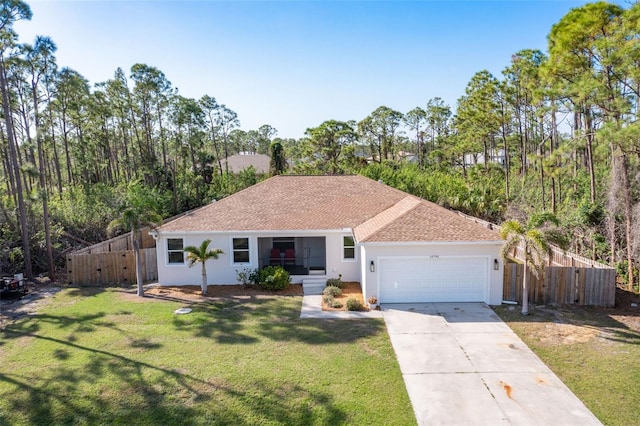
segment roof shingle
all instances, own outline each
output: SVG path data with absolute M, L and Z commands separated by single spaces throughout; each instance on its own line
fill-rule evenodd
M 160 227 L 160 231 L 174 232 L 187 231 L 261 231 L 353 229 L 357 242 L 410 241 L 452 241 L 499 240 L 498 234 L 455 213 L 429 202 L 362 176 L 296 176 L 286 175 L 273 177 L 223 199 L 188 213 Z

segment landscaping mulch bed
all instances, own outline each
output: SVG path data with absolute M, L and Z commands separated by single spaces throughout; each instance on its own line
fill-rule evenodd
M 299 296 L 303 295 L 302 284 L 292 284 L 282 291 L 268 291 L 253 287 L 241 285 L 208 285 L 208 296 L 202 296 L 200 286 L 191 285 L 187 286 L 160 286 L 149 288 L 144 293 L 149 296 L 157 296 L 163 298 L 180 299 L 184 299 L 192 301 L 203 301 L 209 298 L 224 298 L 241 297 L 264 296 Z
M 346 282 L 341 295 L 334 299 L 342 303 L 342 308 L 334 308 L 327 305 L 323 302 L 322 305 L 322 311 L 346 311 L 346 301 L 351 298 L 354 298 L 360 301 L 365 308 L 364 310 L 368 312 L 368 305 L 364 301 L 361 288 L 360 283 L 356 282 Z
M 191 285 L 189 286 L 159 286 L 150 288 L 145 291 L 145 295 L 162 299 L 166 299 L 183 300 L 192 302 L 203 301 L 219 298 L 239 298 L 269 296 L 303 296 L 302 284 L 290 284 L 287 289 L 280 291 L 267 291 L 252 287 L 241 285 L 212 285 L 208 286 L 208 294 L 206 297 L 201 295 L 201 290 L 200 286 Z M 346 282 L 341 296 L 335 298 L 342 303 L 343 308 L 334 308 L 327 306 L 323 303 L 322 309 L 326 311 L 346 311 L 346 301 L 351 298 L 355 298 L 361 302 L 365 308 L 364 310 L 369 311 L 368 306 L 365 302 L 362 293 L 360 283 L 356 282 Z

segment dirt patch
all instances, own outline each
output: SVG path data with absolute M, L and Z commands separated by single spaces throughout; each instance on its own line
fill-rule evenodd
M 565 344 L 581 343 L 585 343 L 595 337 L 599 334 L 599 330 L 595 328 L 582 325 L 566 324 L 558 323 L 554 323 L 546 326 L 542 334 L 541 341 Z
M 593 325 L 593 318 L 589 319 L 580 310 L 574 311 L 573 307 L 548 307 L 538 306 L 529 308 L 530 315 L 525 317 L 521 316 L 519 306 L 503 306 L 493 308 L 514 330 L 518 329 L 525 330 L 527 335 L 541 342 L 554 345 L 569 345 L 588 342 L 600 335 L 602 330 L 598 327 Z
M 346 311 L 346 303 L 348 299 L 353 298 L 359 301 L 365 308 L 364 310 L 368 311 L 368 305 L 364 303 L 361 287 L 359 282 L 345 282 L 345 286 L 342 290 L 342 294 L 334 298 L 342 304 L 342 308 L 334 308 L 322 302 L 322 311 Z
M 495 308 L 504 312 L 509 321 L 517 327 L 526 327 L 528 334 L 542 342 L 556 344 L 569 345 L 588 342 L 594 339 L 605 339 L 610 338 L 612 334 L 622 329 L 626 329 L 632 332 L 640 333 L 640 296 L 621 288 L 616 288 L 616 302 L 614 308 L 585 307 L 572 305 L 554 306 L 533 306 L 530 310 L 530 316 L 525 318 L 519 315 L 520 306 L 503 306 Z
M 20 294 L 4 295 L 0 301 L 0 328 L 5 326 L 8 322 L 12 322 L 25 316 L 34 314 L 48 302 L 49 298 L 61 290 L 61 287 L 47 284 L 43 285 L 33 284 L 29 284 L 29 292 L 25 295 Z

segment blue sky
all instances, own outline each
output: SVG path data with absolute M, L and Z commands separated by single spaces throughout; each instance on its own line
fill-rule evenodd
M 22 42 L 33 42 L 36 35 L 49 35 L 59 47 L 56 55 L 59 67 L 68 66 L 81 73 L 93 84 L 111 78 L 118 66 L 128 74 L 133 63 L 145 63 L 159 68 L 183 96 L 199 98 L 206 93 L 238 113 L 242 129 L 249 130 L 268 123 L 276 128 L 280 137 L 302 137 L 306 129 L 329 119 L 360 121 L 382 104 L 405 113 L 417 106 L 424 107 L 429 99 L 440 96 L 453 108 L 475 72 L 486 69 L 498 76 L 509 63 L 512 54 L 527 48 L 547 49 L 546 37 L 553 25 L 572 8 L 582 5 L 584 1 L 370 1 L 116 1 L 26 0 L 33 12 L 33 20 L 15 24 Z

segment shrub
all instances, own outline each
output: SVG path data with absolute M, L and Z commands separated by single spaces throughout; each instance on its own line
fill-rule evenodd
M 290 282 L 290 274 L 285 269 L 280 266 L 267 266 L 258 271 L 257 283 L 262 289 L 273 291 L 279 291 L 287 288 Z
M 342 294 L 342 290 L 340 288 L 333 286 L 328 286 L 324 288 L 323 293 L 325 295 L 329 294 L 335 297 L 339 296 Z
M 326 285 L 336 287 L 342 289 L 345 287 L 346 283 L 345 283 L 339 278 L 330 278 L 329 280 L 328 278 Z
M 334 300 L 334 296 L 330 294 L 324 294 L 322 298 L 323 302 L 330 306 L 333 304 Z
M 346 306 L 348 311 L 360 311 L 364 310 L 364 307 L 362 303 L 358 300 L 354 298 L 351 298 L 346 301 Z
M 240 271 L 236 270 L 236 278 L 238 282 L 242 283 L 245 287 L 257 284 L 259 275 L 259 271 L 260 270 L 256 269 L 245 268 Z
M 343 305 L 340 301 L 334 300 L 332 304 L 331 303 L 331 307 L 338 309 L 343 307 Z

